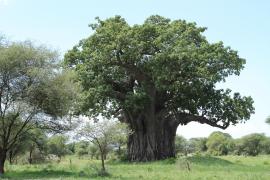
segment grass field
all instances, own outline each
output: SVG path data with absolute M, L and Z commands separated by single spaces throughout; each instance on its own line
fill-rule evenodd
M 100 162 L 95 160 L 85 159 L 79 159 L 76 157 L 66 157 L 61 163 L 55 163 L 36 165 L 6 165 L 6 173 L 3 179 L 70 179 L 135 179 L 133 180 L 142 179 L 149 179 L 153 180 L 158 179 L 165 180 L 176 179 L 183 180 L 187 179 L 198 180 L 217 180 L 221 179 L 232 180 L 270 180 L 270 156 L 247 157 L 239 156 L 210 157 L 208 156 L 193 156 L 193 157 L 173 159 L 148 163 L 129 163 L 110 161 L 106 163 L 110 176 L 108 177 L 103 177 L 97 176 L 97 172 L 96 168 L 100 168 Z

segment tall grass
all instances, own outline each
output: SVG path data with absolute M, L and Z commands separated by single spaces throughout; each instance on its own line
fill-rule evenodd
M 217 180 L 221 179 L 228 180 L 270 180 L 270 156 L 247 157 L 239 156 L 229 156 L 219 157 L 201 156 L 197 155 L 192 157 L 180 157 L 177 159 L 170 159 L 162 161 L 143 163 L 133 163 L 112 161 L 108 161 L 107 165 L 110 176 L 106 177 L 98 176 L 97 171 L 100 167 L 100 162 L 97 160 L 93 160 L 85 158 L 83 159 L 79 159 L 74 156 L 67 157 L 60 163 L 52 162 L 54 163 L 35 165 L 7 165 L 6 169 L 7 171 L 3 179 L 71 179 L 129 179 L 133 180 L 142 179 L 179 180 Z

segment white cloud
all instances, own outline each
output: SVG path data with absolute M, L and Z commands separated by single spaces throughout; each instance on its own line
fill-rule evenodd
M 10 0 L 0 0 L 0 5 L 8 5 L 8 1 Z

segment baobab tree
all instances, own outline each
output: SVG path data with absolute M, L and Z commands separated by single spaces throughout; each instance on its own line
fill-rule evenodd
M 157 15 L 148 17 L 142 25 L 129 25 L 122 17 L 117 16 L 104 20 L 97 19 L 97 23 L 90 25 L 94 32 L 87 38 L 83 40 L 65 55 L 65 61 L 69 68 L 75 69 L 83 89 L 82 101 L 79 113 L 94 116 L 100 115 L 117 117 L 121 122 L 127 123 L 133 132 L 129 137 L 128 144 L 128 156 L 131 161 L 145 161 L 162 159 L 175 156 L 175 150 L 174 143 L 177 127 L 192 122 L 196 122 L 223 129 L 249 119 L 254 110 L 252 97 L 243 97 L 238 93 L 233 93 L 228 89 L 218 89 L 215 84 L 225 81 L 229 75 L 239 75 L 245 64 L 245 60 L 239 57 L 237 52 L 229 47 L 225 47 L 222 42 L 209 43 L 203 33 L 207 28 L 197 27 L 195 23 L 189 23 L 183 20 L 172 20 Z

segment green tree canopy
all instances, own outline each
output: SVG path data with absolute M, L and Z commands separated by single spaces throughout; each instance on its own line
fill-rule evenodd
M 28 41 L 24 42 L 10 42 L 0 43 L 0 174 L 4 173 L 4 164 L 6 157 L 6 153 L 18 142 L 21 137 L 31 129 L 36 128 L 41 128 L 56 131 L 61 131 L 67 128 L 66 115 L 70 114 L 73 110 L 71 107 L 75 104 L 74 100 L 76 96 L 77 91 L 72 79 L 73 75 L 69 72 L 60 70 L 58 64 L 58 57 L 57 52 L 51 50 L 43 46 L 38 46 Z

